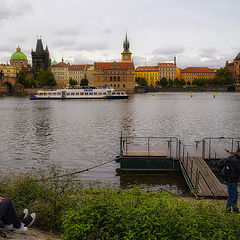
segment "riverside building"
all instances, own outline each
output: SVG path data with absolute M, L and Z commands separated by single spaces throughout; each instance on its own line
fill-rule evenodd
M 157 81 L 159 81 L 159 70 L 158 66 L 140 66 L 135 69 L 135 74 L 136 78 L 144 78 L 146 79 L 149 86 L 155 86 Z
M 129 93 L 133 93 L 134 92 L 135 82 L 135 70 L 134 65 L 132 61 L 132 54 L 129 50 L 130 45 L 127 36 L 127 34 L 123 44 L 124 51 L 121 53 L 122 57 L 122 61 L 120 62 L 95 62 L 94 65 L 94 76 L 93 85 L 97 87 L 105 86 L 106 87 L 112 87 L 118 90 L 123 90 Z
M 232 78 L 235 83 L 240 83 L 240 51 L 238 54 L 233 61 L 234 62 L 229 63 L 227 60 L 225 67 L 230 71 Z
M 193 80 L 196 79 L 205 79 L 207 80 L 214 79 L 214 78 L 216 75 L 216 71 L 213 69 L 206 67 L 188 67 L 180 71 L 180 78 L 184 80 L 187 84 L 188 82 L 191 83 L 187 85 L 191 85 Z
M 174 57 L 174 63 L 158 63 L 159 73 L 159 77 L 160 79 L 165 78 L 168 80 L 172 80 L 176 79 L 176 57 Z

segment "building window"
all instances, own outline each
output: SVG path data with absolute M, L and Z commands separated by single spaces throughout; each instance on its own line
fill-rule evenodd
M 125 84 L 123 84 L 123 88 L 125 88 Z
M 114 76 L 114 81 L 116 81 L 116 76 Z
M 116 84 L 114 84 L 114 88 L 116 88 Z
M 110 81 L 112 81 L 112 76 L 110 76 Z
M 118 81 L 120 81 L 120 76 L 118 76 Z

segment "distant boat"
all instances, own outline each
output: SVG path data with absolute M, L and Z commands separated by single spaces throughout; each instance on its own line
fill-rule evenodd
M 112 88 L 101 88 L 97 89 L 88 88 L 84 89 L 67 89 L 47 90 L 38 90 L 36 94 L 31 96 L 30 95 L 30 100 L 41 100 L 60 99 L 126 99 L 129 97 L 125 91 L 117 90 L 116 90 Z

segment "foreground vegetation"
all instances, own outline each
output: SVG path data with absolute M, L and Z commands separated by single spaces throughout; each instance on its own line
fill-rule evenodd
M 155 192 L 145 192 L 139 189 L 126 190 L 95 187 L 83 188 L 79 182 L 74 180 L 72 176 L 67 176 L 60 181 L 55 179 L 46 180 L 46 176 L 53 177 L 63 173 L 55 167 L 52 167 L 46 175 L 42 175 L 41 180 L 35 178 L 29 175 L 3 178 L 0 187 L 0 192 L 2 196 L 11 197 L 17 209 L 21 210 L 26 207 L 37 213 L 37 218 L 36 225 L 45 230 L 52 230 L 62 232 L 62 236 L 64 240 L 95 239 L 179 239 L 240 239 L 240 216 L 233 214 L 224 212 L 224 205 L 218 202 L 214 203 L 205 203 L 202 201 L 186 201 L 176 196 L 166 192 L 157 193 Z

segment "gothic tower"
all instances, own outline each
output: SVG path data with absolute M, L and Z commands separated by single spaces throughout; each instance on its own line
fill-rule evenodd
M 44 51 L 42 41 L 43 40 L 39 39 L 37 40 L 36 51 L 31 50 L 33 51 L 31 52 L 32 58 L 32 67 L 34 75 L 35 77 L 37 74 L 37 73 L 40 69 L 44 69 L 45 70 L 49 69 L 51 62 L 49 55 L 48 47 L 46 45 L 46 49 Z
M 122 58 L 122 62 L 132 62 L 132 54 L 129 50 L 130 45 L 127 37 L 127 33 L 126 36 L 126 37 L 124 41 L 123 46 L 124 49 L 122 53 L 121 52 Z

